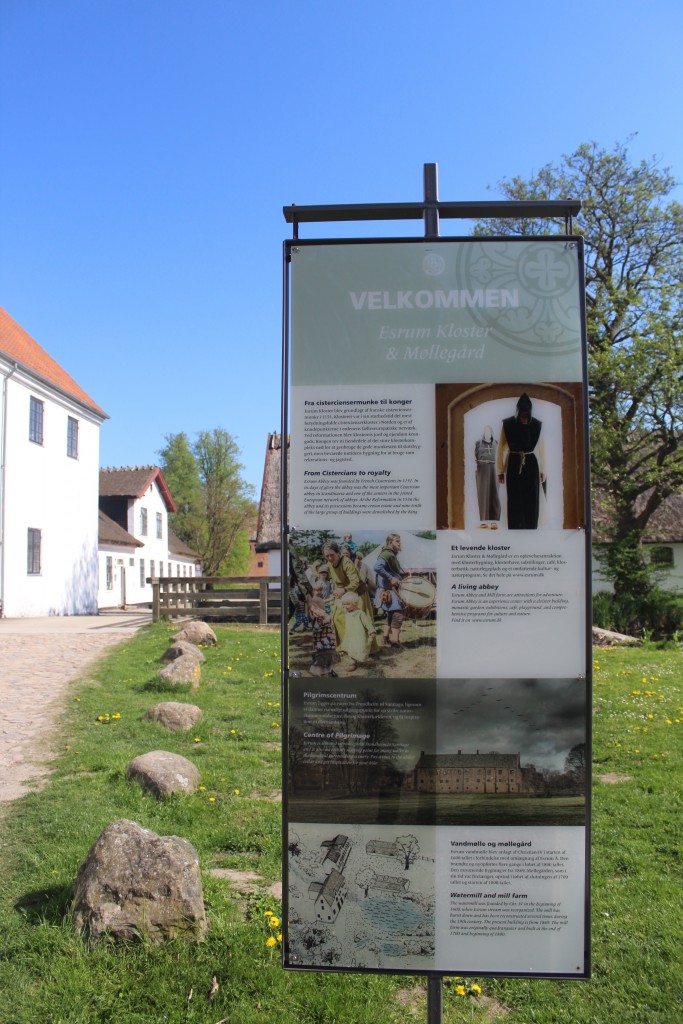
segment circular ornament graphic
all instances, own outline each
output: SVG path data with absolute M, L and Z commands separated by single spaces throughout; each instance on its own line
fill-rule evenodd
M 564 243 L 518 240 L 497 240 L 488 243 L 462 247 L 458 255 L 456 274 L 458 282 L 467 282 L 470 292 L 484 294 L 491 289 L 499 298 L 500 308 L 478 308 L 473 304 L 469 315 L 483 326 L 493 325 L 498 342 L 509 348 L 542 357 L 551 357 L 580 350 L 581 335 L 577 253 L 575 247 Z
M 445 271 L 445 262 L 442 256 L 437 253 L 428 253 L 423 259 L 422 266 L 425 273 L 430 276 L 439 276 Z

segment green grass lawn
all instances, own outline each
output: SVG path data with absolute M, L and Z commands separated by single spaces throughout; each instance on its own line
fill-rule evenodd
M 561 796 L 551 797 L 531 797 L 514 794 L 464 794 L 400 792 L 367 798 L 300 794 L 289 800 L 289 817 L 291 821 L 312 822 L 340 822 L 396 824 L 449 825 L 582 825 L 586 822 L 584 797 Z
M 155 679 L 171 628 L 161 623 L 151 626 L 100 663 L 72 689 L 59 729 L 59 751 L 49 785 L 11 805 L 3 819 L 0 843 L 0 1024 L 190 1024 L 277 1022 L 281 1024 L 378 1024 L 427 1019 L 422 978 L 282 971 L 278 947 L 268 948 L 267 910 L 279 916 L 281 908 L 267 888 L 280 878 L 280 748 L 279 637 L 273 630 L 218 625 L 219 648 L 209 649 L 198 692 L 163 690 Z M 451 981 L 444 993 L 444 1021 L 502 1021 L 518 1024 L 676 1024 L 683 1016 L 681 897 L 681 731 L 683 727 L 683 655 L 676 650 L 646 649 L 596 653 L 594 700 L 593 897 L 594 976 L 590 982 L 479 978 Z M 104 826 L 126 816 L 159 833 L 187 837 L 199 851 L 210 930 L 199 946 L 176 941 L 157 948 L 139 943 L 91 946 L 74 934 L 68 912 L 71 885 L 81 861 Z M 161 748 L 178 752 L 198 764 L 204 789 L 160 803 L 126 780 L 125 765 L 137 754 Z M 188 700 L 201 706 L 205 719 L 192 734 L 172 734 L 141 716 L 150 705 L 164 699 Z M 240 893 L 212 869 L 255 871 L 262 880 L 251 894 Z

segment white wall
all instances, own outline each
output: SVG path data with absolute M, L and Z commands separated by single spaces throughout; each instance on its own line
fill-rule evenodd
M 134 547 L 127 548 L 119 545 L 101 545 L 99 551 L 98 561 L 99 569 L 98 605 L 100 609 L 123 607 L 124 596 L 126 605 L 138 603 L 142 600 L 139 596 L 140 590 L 139 585 L 138 552 L 142 550 Z M 112 572 L 112 584 L 111 589 L 107 589 L 107 558 L 111 558 Z
M 144 547 L 126 548 L 113 545 L 102 545 L 99 552 L 99 579 L 98 598 L 99 608 L 121 607 L 123 593 L 122 578 L 125 573 L 125 599 L 127 605 L 152 604 L 152 585 L 145 582 L 148 577 L 170 576 L 182 578 L 193 577 L 197 574 L 194 559 L 169 553 L 168 544 L 168 516 L 165 503 L 156 482 L 153 482 L 142 497 L 128 500 L 127 531 L 144 544 Z M 106 557 L 112 558 L 112 590 L 107 589 Z M 144 507 L 147 511 L 147 533 L 143 535 L 141 511 Z M 161 537 L 157 537 L 157 514 L 161 514 Z
M 648 558 L 649 552 L 656 547 L 667 547 L 673 550 L 673 566 L 662 570 L 658 575 L 658 583 L 663 589 L 673 591 L 683 590 L 683 543 L 671 543 L 669 544 L 648 544 L 643 547 Z M 600 564 L 593 555 L 592 564 L 592 589 L 593 593 L 612 590 L 611 583 L 605 579 L 602 573 Z
M 97 612 L 97 550 L 100 417 L 18 371 L 6 381 L 6 460 L 4 476 L 3 614 L 7 617 L 84 614 Z M 30 576 L 27 571 L 27 531 L 29 527 L 41 530 L 41 572 Z M 29 441 L 29 413 L 31 395 L 44 403 L 43 444 Z M 79 422 L 78 458 L 67 456 L 67 420 L 70 415 Z

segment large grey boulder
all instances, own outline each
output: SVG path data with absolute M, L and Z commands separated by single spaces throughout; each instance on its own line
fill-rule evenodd
M 188 655 L 197 661 L 201 664 L 205 662 L 206 658 L 202 651 L 196 645 L 184 640 L 173 642 L 162 655 L 162 660 L 171 662 L 183 656 Z
M 190 655 L 182 655 L 171 662 L 159 671 L 159 678 L 162 682 L 173 685 L 184 684 L 190 683 L 193 689 L 198 689 L 201 675 L 200 666 L 198 660 Z
M 177 702 L 161 702 L 148 709 L 144 718 L 157 721 L 166 728 L 173 732 L 189 730 L 202 719 L 202 710 L 195 705 Z
M 631 636 L 593 626 L 592 629 L 592 645 L 598 647 L 633 646 L 639 646 L 642 642 L 637 638 Z
M 207 929 L 198 856 L 196 850 L 186 839 L 175 836 L 160 836 L 134 822 L 122 819 L 108 826 L 100 835 L 82 863 L 74 883 L 72 909 L 74 926 L 79 934 L 84 934 L 95 940 L 105 937 L 113 940 L 139 938 L 157 941 L 183 936 L 195 940 L 202 939 Z
M 172 641 L 186 640 L 192 644 L 210 646 L 217 644 L 217 639 L 215 634 L 209 625 L 201 621 L 194 621 L 187 624 L 176 634 L 171 637 Z
M 138 781 L 142 787 L 161 800 L 175 792 L 193 793 L 196 789 L 201 779 L 199 771 L 193 763 L 180 755 L 166 751 L 156 750 L 136 757 L 127 765 L 127 777 L 131 780 Z

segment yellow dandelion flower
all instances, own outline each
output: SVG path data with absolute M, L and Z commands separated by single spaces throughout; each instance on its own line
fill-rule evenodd
M 227 668 L 228 671 L 232 671 L 232 666 L 230 665 L 228 665 Z
M 278 933 L 278 934 L 276 937 L 278 942 L 282 942 L 283 938 L 282 933 Z
M 471 987 L 471 991 L 476 994 L 480 994 L 482 990 L 480 986 L 477 984 L 473 984 Z
M 200 791 L 204 791 L 206 787 L 202 785 L 201 784 L 198 788 Z
M 465 987 L 461 984 L 456 986 L 455 991 L 458 996 L 465 996 L 466 992 Z
M 66 745 L 65 749 L 68 751 L 71 750 L 71 746 L 70 745 Z
M 280 919 L 275 916 L 271 916 L 269 922 L 270 927 L 278 928 L 280 924 Z
M 271 948 L 276 945 L 276 939 L 272 936 L 270 936 L 266 941 L 266 946 L 270 948 Z
M 233 791 L 234 795 L 238 795 L 240 794 L 240 790 L 238 789 L 234 789 Z
M 207 799 L 209 799 L 209 802 L 214 803 L 216 800 L 217 799 L 213 796 L 211 796 Z
M 264 911 L 264 916 L 268 917 L 272 917 L 273 916 L 273 912 L 269 910 L 265 912 Z
M 199 737 L 194 737 L 193 743 L 199 743 L 201 742 L 201 738 Z
M 230 729 L 230 734 L 233 734 L 233 736 L 236 732 L 237 731 L 233 728 L 234 729 Z

